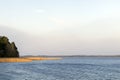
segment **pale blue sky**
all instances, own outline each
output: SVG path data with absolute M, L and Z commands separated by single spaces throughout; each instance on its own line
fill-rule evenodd
M 119 48 L 120 48 L 120 18 L 120 0 L 0 0 L 0 27 L 1 25 L 0 34 L 2 35 L 6 35 L 10 37 L 11 41 L 16 41 L 16 43 L 20 49 L 20 53 L 24 55 L 24 53 L 33 54 L 33 53 L 40 54 L 61 55 L 74 54 L 78 55 L 79 54 L 96 54 L 94 55 L 101 54 L 119 54 L 120 52 Z M 18 41 L 19 38 L 23 38 L 22 42 L 24 43 L 24 45 L 22 44 L 22 49 L 21 46 L 21 41 Z M 6 32 L 3 31 L 5 31 L 3 27 L 3 26 L 7 28 Z M 15 31 L 14 35 L 9 31 Z M 32 47 L 27 46 L 32 44 Z M 35 37 L 37 40 L 31 38 Z M 29 37 L 25 37 L 29 35 Z M 31 39 L 28 41 L 26 40 Z M 22 35 L 17 35 L 20 34 Z

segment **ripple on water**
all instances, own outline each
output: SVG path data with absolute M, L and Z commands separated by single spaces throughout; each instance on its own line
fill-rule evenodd
M 66 59 L 61 60 L 41 61 L 37 61 L 26 63 L 1 63 L 0 66 L 0 80 L 120 80 L 120 63 L 119 65 L 120 59 L 110 59 L 109 57 L 108 61 L 106 58 L 105 60 L 102 58 L 96 59 L 98 58 L 68 58 Z M 105 63 L 102 63 L 103 62 Z

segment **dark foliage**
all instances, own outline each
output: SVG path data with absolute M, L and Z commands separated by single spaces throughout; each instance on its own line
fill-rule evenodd
M 14 42 L 10 43 L 8 38 L 4 36 L 0 36 L 0 57 L 19 57 L 19 53 L 16 46 Z

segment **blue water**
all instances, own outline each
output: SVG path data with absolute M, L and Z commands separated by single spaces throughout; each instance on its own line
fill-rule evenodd
M 120 58 L 118 57 L 67 57 L 69 58 L 64 58 L 61 60 L 57 60 L 41 61 L 37 61 L 25 63 L 0 63 L 0 80 L 120 80 Z

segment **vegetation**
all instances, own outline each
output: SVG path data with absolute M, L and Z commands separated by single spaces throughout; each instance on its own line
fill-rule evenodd
M 4 36 L 0 36 L 0 57 L 19 57 L 19 53 L 16 46 L 14 42 L 10 43 L 8 38 Z

